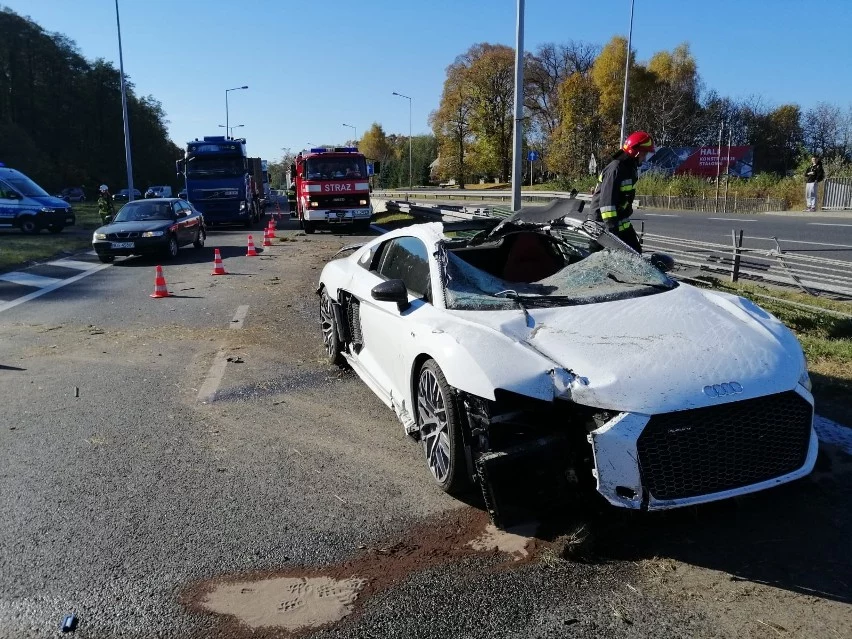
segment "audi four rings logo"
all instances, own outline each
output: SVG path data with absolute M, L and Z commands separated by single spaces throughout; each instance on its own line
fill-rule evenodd
M 709 397 L 713 398 L 742 393 L 743 389 L 742 385 L 737 382 L 733 381 L 720 384 L 708 385 L 703 387 L 703 393 Z

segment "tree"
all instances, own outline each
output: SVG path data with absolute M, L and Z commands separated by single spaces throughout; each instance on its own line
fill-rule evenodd
M 624 74 L 625 69 L 627 42 L 626 38 L 619 36 L 615 36 L 603 48 L 593 64 L 591 71 L 591 77 L 599 95 L 600 113 L 602 120 L 602 133 L 604 146 L 614 148 L 619 146 L 620 128 L 623 98 Z M 631 50 L 631 78 L 636 72 L 635 56 Z
M 814 108 L 807 111 L 804 118 L 804 137 L 806 146 L 811 154 L 822 155 L 828 158 L 843 155 L 846 150 L 844 147 L 846 128 L 845 116 L 839 107 L 820 101 Z
M 464 188 L 468 173 L 466 161 L 472 134 L 472 118 L 475 102 L 468 85 L 468 68 L 463 60 L 458 59 L 447 68 L 447 76 L 445 80 L 439 108 L 430 115 L 430 124 L 436 136 L 439 156 L 439 175 L 445 179 L 454 179 L 460 188 Z
M 360 151 L 369 159 L 380 161 L 383 165 L 388 159 L 392 150 L 382 126 L 374 122 L 370 128 L 365 132 L 360 141 L 358 146 Z
M 600 159 L 605 151 L 601 144 L 601 135 L 603 124 L 599 107 L 599 94 L 593 80 L 587 75 L 575 72 L 560 85 L 558 95 L 558 105 L 561 116 L 561 120 L 554 133 L 550 147 L 550 168 L 565 176 L 578 176 L 586 173 L 588 162 L 593 152 Z

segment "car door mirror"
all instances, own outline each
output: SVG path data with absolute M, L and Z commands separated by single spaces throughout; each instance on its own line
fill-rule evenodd
M 407 289 L 403 281 L 399 279 L 393 279 L 378 284 L 372 288 L 371 295 L 376 301 L 392 302 L 396 303 L 400 312 L 405 311 L 409 306 Z
M 112 223 L 113 217 L 113 216 L 108 215 L 104 217 L 104 223 L 105 225 L 110 224 Z

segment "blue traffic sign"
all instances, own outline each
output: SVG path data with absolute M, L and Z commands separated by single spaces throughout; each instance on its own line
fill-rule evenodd
M 533 162 L 537 161 L 541 158 L 540 157 L 539 153 L 536 151 L 529 151 L 528 154 L 528 161 Z

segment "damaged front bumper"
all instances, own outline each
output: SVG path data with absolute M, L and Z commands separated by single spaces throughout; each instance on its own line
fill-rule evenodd
M 687 410 L 660 416 L 621 413 L 587 435 L 594 457 L 593 473 L 597 491 L 612 505 L 631 509 L 662 510 L 704 503 L 752 493 L 783 484 L 808 475 L 816 462 L 818 442 L 813 426 L 813 397 L 800 386 L 795 391 L 703 409 Z M 780 403 L 784 404 L 784 410 L 772 410 Z

